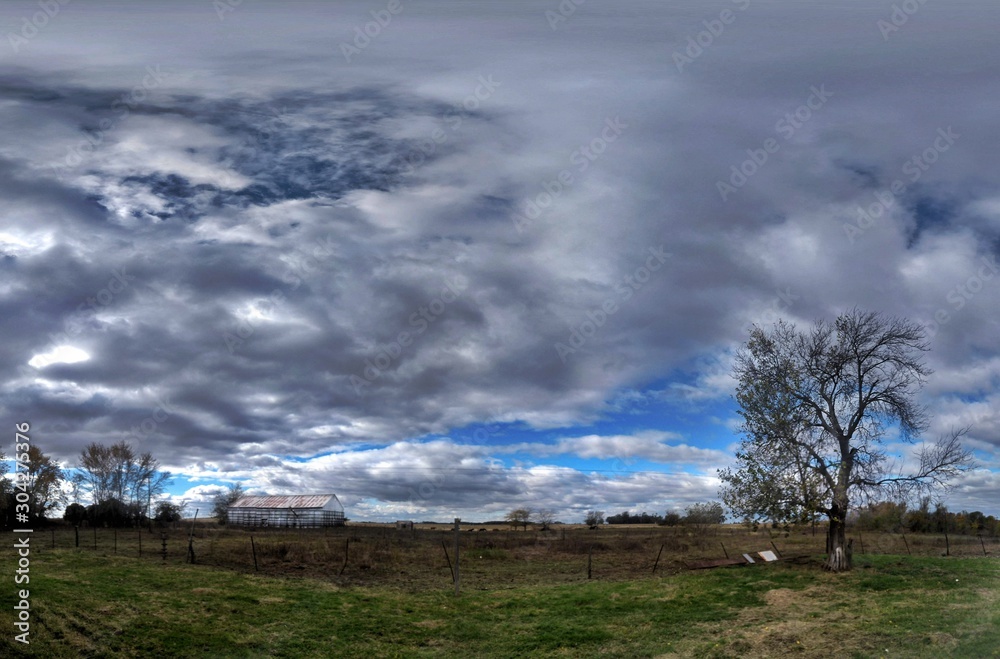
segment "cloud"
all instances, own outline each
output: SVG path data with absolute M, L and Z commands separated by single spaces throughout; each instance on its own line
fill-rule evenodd
M 0 332 L 1 408 L 8 417 L 32 420 L 47 451 L 70 462 L 86 443 L 127 437 L 187 478 L 244 477 L 262 488 L 346 491 L 363 514 L 392 516 L 420 480 L 401 473 L 406 460 L 443 469 L 467 462 L 476 473 L 440 484 L 427 510 L 446 511 L 447 496 L 495 510 L 527 495 L 543 471 L 568 490 L 547 489 L 539 496 L 567 514 L 585 509 L 580 490 L 602 505 L 672 504 L 679 497 L 712 495 L 711 478 L 621 474 L 607 483 L 572 466 L 574 460 L 613 461 L 627 455 L 705 473 L 729 448 L 716 420 L 731 417 L 729 362 L 751 323 L 827 318 L 856 305 L 916 318 L 933 332 L 926 402 L 939 424 L 972 421 L 983 452 L 1000 443 L 994 396 L 1000 278 L 979 276 L 984 258 L 997 256 L 995 161 L 1000 137 L 991 107 L 996 45 L 975 7 L 923 8 L 917 23 L 884 42 L 875 26 L 882 9 L 752 6 L 680 75 L 669 56 L 709 14 L 663 6 L 582 6 L 557 31 L 530 5 L 424 2 L 410 6 L 349 63 L 337 47 L 370 17 L 364 3 L 244 3 L 220 20 L 207 4 L 191 0 L 121 13 L 114 3 L 62 14 L 0 67 L 1 113 L 9 131 L 0 155 Z M 728 202 L 720 200 L 716 186 L 770 137 L 781 145 Z M 504 419 L 483 448 L 430 441 L 488 423 Z M 791 134 L 777 126 L 806 101 L 814 87 L 833 95 Z M 357 471 L 340 480 L 303 466 L 329 462 L 335 455 Z M 516 446 L 536 459 L 532 467 L 494 466 Z M 88 360 L 29 364 L 57 350 L 86 352 Z M 514 224 L 532 203 L 546 206 L 528 227 Z M 934 147 L 942 129 L 959 135 L 946 151 Z M 468 283 L 450 302 L 441 291 L 458 280 Z M 387 459 L 394 469 L 378 472 L 369 460 Z

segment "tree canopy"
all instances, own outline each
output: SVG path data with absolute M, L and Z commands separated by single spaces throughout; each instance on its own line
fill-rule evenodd
M 915 443 L 928 426 L 926 411 L 915 398 L 930 372 L 921 358 L 928 348 L 923 327 L 910 321 L 854 308 L 831 323 L 820 321 L 809 331 L 801 331 L 782 319 L 769 331 L 755 326 L 747 343 L 738 351 L 734 365 L 743 436 L 734 469 L 720 470 L 722 500 L 739 517 L 778 520 L 800 519 L 818 511 L 830 517 L 827 568 L 836 571 L 850 569 L 850 545 L 846 542 L 845 521 L 853 496 L 872 500 L 882 497 L 907 498 L 945 486 L 951 478 L 971 467 L 971 455 L 961 447 L 961 438 L 968 429 L 956 430 L 932 444 L 923 444 L 916 453 L 916 467 L 907 470 L 905 456 L 895 457 L 885 449 L 888 436 L 905 443 Z
M 507 522 L 516 529 L 517 526 L 521 526 L 526 530 L 527 526 L 531 520 L 533 512 L 532 509 L 526 507 L 513 510 L 505 515 L 505 521 Z

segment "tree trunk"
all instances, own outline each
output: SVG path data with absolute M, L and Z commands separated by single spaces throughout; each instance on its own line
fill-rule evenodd
M 852 567 L 852 546 L 846 539 L 846 505 L 837 505 L 835 502 L 830 511 L 830 521 L 827 542 L 827 559 L 825 565 L 826 569 L 835 572 L 849 571 Z

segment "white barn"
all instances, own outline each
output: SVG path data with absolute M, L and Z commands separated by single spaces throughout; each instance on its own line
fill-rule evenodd
M 307 528 L 341 526 L 345 524 L 344 508 L 335 494 L 316 495 L 244 496 L 228 507 L 227 514 L 227 522 L 232 525 L 255 527 L 284 527 Z

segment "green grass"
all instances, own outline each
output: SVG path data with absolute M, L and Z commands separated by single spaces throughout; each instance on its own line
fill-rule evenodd
M 844 575 L 827 574 L 815 566 L 780 564 L 718 569 L 630 581 L 594 581 L 469 591 L 456 598 L 447 586 L 416 593 L 384 587 L 344 588 L 317 580 L 264 577 L 197 566 L 177 566 L 70 550 L 54 550 L 31 556 L 32 637 L 28 657 L 132 656 L 189 657 L 520 657 L 631 657 L 676 656 L 713 657 L 823 656 L 1000 657 L 1000 564 L 994 559 L 953 559 L 883 556 L 856 558 L 856 570 Z M 25 647 L 12 641 L 13 581 L 5 578 L 0 596 L 1 656 L 18 656 Z M 4 574 L 13 574 L 11 551 L 5 551 L 0 562 Z

